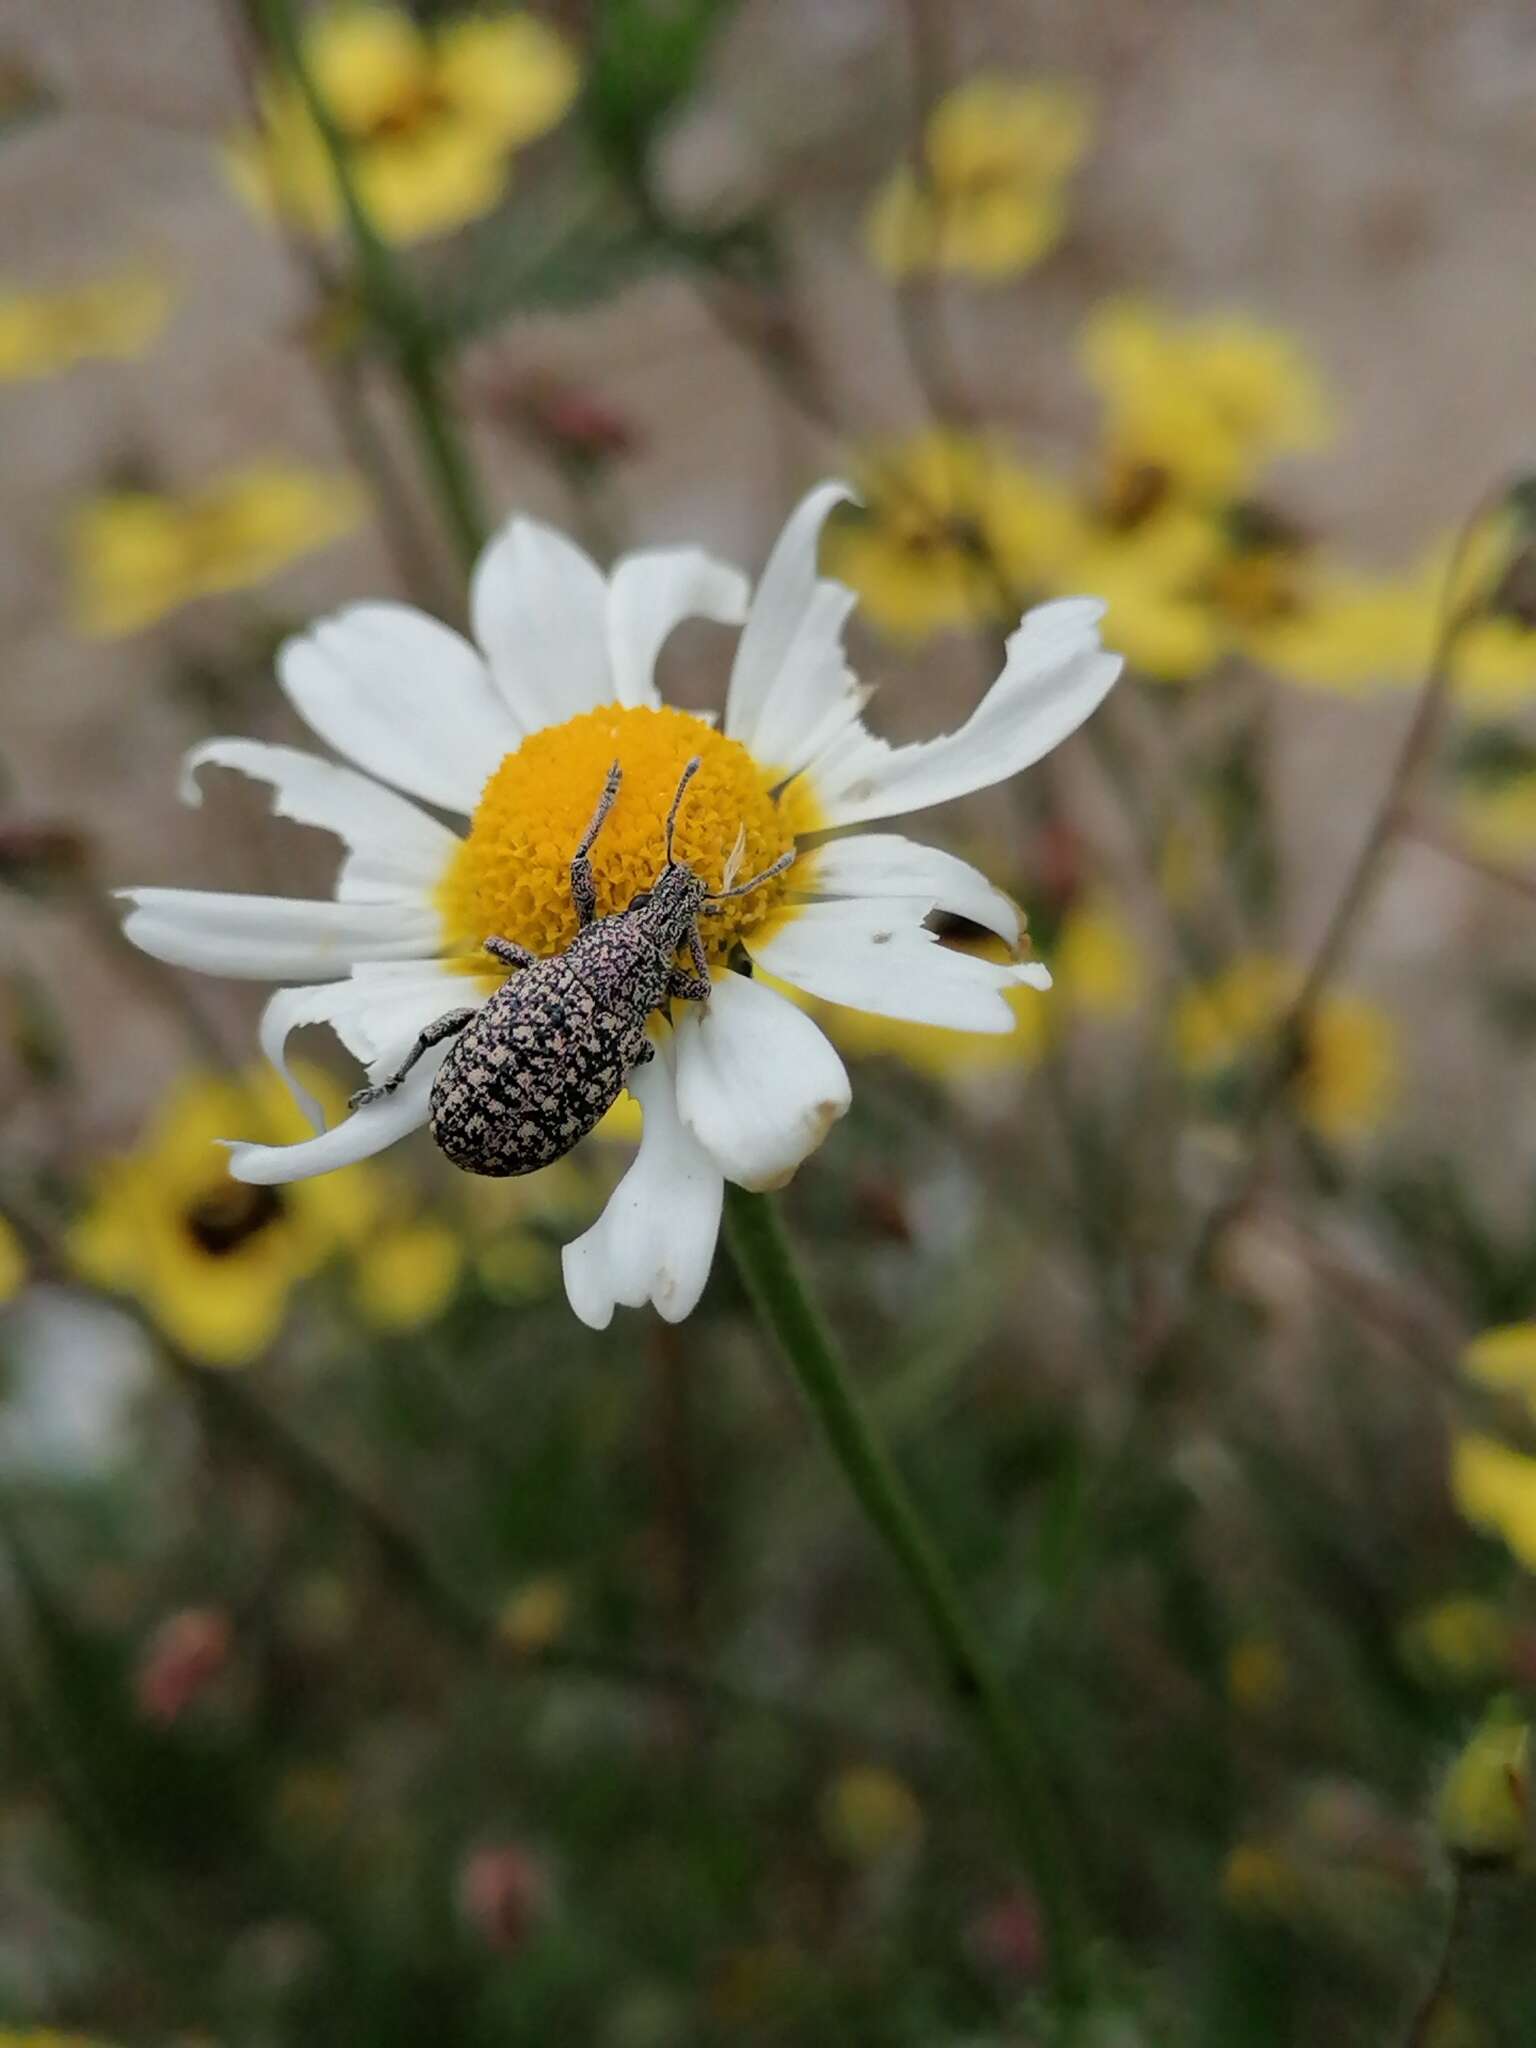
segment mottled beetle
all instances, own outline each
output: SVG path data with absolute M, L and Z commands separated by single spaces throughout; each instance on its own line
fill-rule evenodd
M 571 1150 L 616 1100 L 632 1070 L 655 1056 L 646 1025 L 651 1014 L 670 998 L 707 1002 L 711 984 L 697 919 L 774 878 L 795 860 L 793 848 L 751 880 L 712 896 L 703 880 L 672 854 L 679 805 L 701 761 L 695 756 L 685 767 L 666 819 L 664 868 L 652 888 L 638 892 L 625 910 L 598 919 L 590 853 L 623 779 L 619 762 L 611 767 L 595 812 L 572 858 L 569 881 L 580 929 L 567 950 L 545 959 L 499 936 L 485 939 L 485 950 L 515 973 L 481 1006 L 451 1010 L 423 1030 L 397 1072 L 382 1084 L 361 1090 L 350 1099 L 354 1110 L 391 1095 L 426 1050 L 459 1034 L 432 1083 L 428 1125 L 438 1146 L 460 1169 L 495 1177 L 519 1176 L 550 1164 Z M 684 946 L 691 956 L 692 972 L 674 964 Z

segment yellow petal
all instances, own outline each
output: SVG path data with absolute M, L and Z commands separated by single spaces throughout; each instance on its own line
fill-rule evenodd
M 438 92 L 505 150 L 518 147 L 550 130 L 568 111 L 580 84 L 579 66 L 571 45 L 551 27 L 524 12 L 495 19 L 468 17 L 450 23 L 438 36 L 433 58 Z

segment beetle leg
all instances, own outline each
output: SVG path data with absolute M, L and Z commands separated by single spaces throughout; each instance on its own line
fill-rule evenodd
M 666 990 L 667 997 L 704 1003 L 709 1000 L 712 986 L 707 959 L 697 925 L 690 929 L 687 941 L 693 967 L 693 973 L 675 967 L 670 970 Z
M 451 1011 L 435 1020 L 422 1031 L 396 1073 L 386 1081 L 357 1091 L 349 1099 L 349 1109 L 356 1110 L 388 1097 L 395 1092 L 411 1069 L 428 1050 L 462 1030 L 478 1012 L 474 1005 Z
M 508 968 L 530 968 L 539 964 L 539 956 L 515 942 L 492 936 L 483 941 L 483 950 Z
M 610 769 L 595 812 L 573 856 L 570 871 L 570 885 L 579 925 L 583 929 L 593 922 L 596 914 L 596 894 L 589 853 L 618 793 L 622 776 L 621 765 L 616 760 Z

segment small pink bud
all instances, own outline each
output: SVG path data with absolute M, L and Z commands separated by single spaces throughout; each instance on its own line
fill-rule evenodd
M 187 1608 L 171 1615 L 154 1631 L 141 1654 L 134 1680 L 135 1696 L 141 1716 L 163 1727 L 171 1727 L 226 1667 L 234 1637 L 229 1617 L 221 1609 Z
M 518 1952 L 547 1904 L 547 1882 L 543 1869 L 532 1856 L 515 1844 L 486 1846 L 472 1853 L 462 1866 L 457 1887 L 462 1916 L 488 1946 L 506 1955 Z
M 1039 1977 L 1043 1960 L 1043 1941 L 1037 1905 L 1031 1894 L 1020 1892 L 1000 1899 L 977 1916 L 969 1929 L 968 1944 L 979 1965 L 1001 1977 L 1015 1982 L 1032 1982 Z

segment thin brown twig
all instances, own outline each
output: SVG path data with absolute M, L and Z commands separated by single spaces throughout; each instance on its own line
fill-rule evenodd
M 412 493 L 374 419 L 360 382 L 362 363 L 335 355 L 316 334 L 321 314 L 338 299 L 340 286 L 324 247 L 282 217 L 277 221 L 279 238 L 292 267 L 306 282 L 311 302 L 304 324 L 304 351 L 348 454 L 369 484 L 384 541 L 404 593 L 415 600 L 442 606 L 445 583 L 422 535 Z M 230 0 L 225 10 L 229 39 L 249 119 L 258 126 L 264 120 L 258 81 L 260 57 L 243 0 Z
M 1419 810 L 1408 819 L 1405 829 L 1410 837 L 1440 853 L 1460 866 L 1488 881 L 1531 899 L 1536 899 L 1536 874 L 1509 866 L 1477 851 L 1449 827 Z
M 1452 1864 L 1452 1890 L 1433 1974 L 1410 2020 L 1404 2039 L 1404 2048 L 1428 2048 L 1435 2037 L 1438 2022 L 1447 1997 L 1452 1972 L 1467 1923 L 1472 1889 L 1467 1868 L 1459 1857 Z

